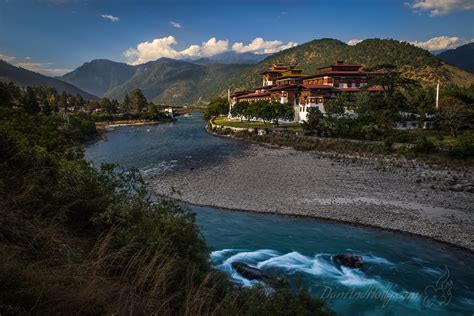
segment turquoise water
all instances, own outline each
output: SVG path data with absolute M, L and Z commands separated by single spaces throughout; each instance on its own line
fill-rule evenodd
M 256 283 L 240 277 L 231 267 L 231 262 L 238 260 L 271 272 L 276 277 L 287 277 L 308 287 L 314 296 L 324 298 L 338 314 L 347 315 L 472 315 L 474 311 L 474 255 L 429 240 L 402 234 L 326 221 L 223 210 L 213 208 L 190 206 L 196 213 L 198 224 L 211 251 L 211 260 L 216 267 L 228 273 L 235 282 L 244 286 L 251 286 Z M 116 162 L 128 167 L 135 167 L 151 176 L 165 172 L 178 172 L 182 169 L 207 167 L 219 163 L 243 150 L 247 145 L 241 142 L 209 135 L 203 129 L 204 122 L 196 114 L 191 117 L 181 118 L 174 124 L 120 128 L 107 134 L 107 140 L 98 142 L 86 150 L 86 157 L 95 162 Z M 348 252 L 362 255 L 366 265 L 361 269 L 355 270 L 338 267 L 330 258 L 334 255 Z

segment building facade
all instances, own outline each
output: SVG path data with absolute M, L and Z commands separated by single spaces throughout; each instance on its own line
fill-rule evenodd
M 238 102 L 247 101 L 249 103 L 262 100 L 272 102 L 287 103 L 294 107 L 295 121 L 305 121 L 310 108 L 317 108 L 323 113 L 325 113 L 324 104 L 328 101 L 337 97 L 337 95 L 345 92 L 350 94 L 358 92 L 368 84 L 368 79 L 372 76 L 378 75 L 381 73 L 361 71 L 362 65 L 346 64 L 342 61 L 339 61 L 335 64 L 317 69 L 317 73 L 310 75 L 305 75 L 301 69 L 279 65 L 274 65 L 269 69 L 262 73 L 263 78 L 263 86 L 256 88 L 252 91 L 237 92 L 231 95 L 231 107 Z M 377 91 L 382 89 L 376 87 L 369 87 L 368 91 Z

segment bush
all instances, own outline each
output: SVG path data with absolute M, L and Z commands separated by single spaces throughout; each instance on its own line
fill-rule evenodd
M 462 135 L 457 137 L 455 144 L 451 150 L 451 154 L 454 156 L 461 158 L 470 158 L 474 157 L 474 132 L 467 132 Z
M 423 136 L 417 139 L 413 148 L 413 151 L 417 153 L 421 153 L 426 154 L 431 153 L 435 151 L 436 147 L 433 142 L 428 139 L 427 137 Z

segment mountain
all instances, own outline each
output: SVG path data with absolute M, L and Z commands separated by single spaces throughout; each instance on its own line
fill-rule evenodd
M 226 52 L 220 53 L 213 56 L 203 58 L 195 59 L 187 58 L 181 60 L 184 61 L 199 64 L 208 64 L 212 63 L 223 64 L 246 64 L 248 65 L 255 64 L 263 60 L 272 54 L 257 54 L 249 52 L 241 53 L 233 51 Z
M 87 62 L 73 71 L 57 78 L 74 85 L 92 94 L 99 96 L 103 96 L 105 92 L 123 83 L 128 80 L 134 75 L 136 68 L 133 66 L 126 64 L 103 59 L 97 59 L 90 62 Z
M 370 67 L 385 63 L 394 64 L 406 76 L 420 81 L 426 84 L 433 84 L 438 82 L 451 82 L 462 85 L 468 85 L 474 82 L 474 75 L 465 72 L 445 64 L 444 62 L 427 51 L 405 42 L 386 39 L 367 39 L 353 46 L 335 39 L 318 39 L 271 55 L 259 63 L 252 66 L 241 74 L 232 79 L 232 86 L 237 89 L 247 89 L 260 84 L 261 80 L 260 73 L 275 63 L 280 63 L 290 65 L 296 65 L 309 74 L 316 72 L 316 68 L 325 66 L 340 60 L 350 63 L 356 63 L 361 64 L 365 67 Z
M 211 98 L 219 94 L 225 93 L 229 80 L 249 67 L 248 65 L 205 64 L 199 64 L 166 58 L 160 58 L 160 59 L 136 66 L 136 72 L 130 79 L 122 84 L 115 87 L 105 93 L 106 97 L 122 100 L 127 93 L 136 88 L 140 88 L 148 99 L 156 103 L 166 103 L 174 105 L 193 105 L 207 101 Z
M 14 66 L 0 59 L 0 81 L 12 81 L 22 86 L 48 86 L 54 88 L 60 92 L 64 91 L 70 94 L 74 95 L 79 94 L 85 99 L 98 99 L 98 97 L 80 89 L 71 84 L 52 77 L 50 77 L 19 67 Z
M 212 62 L 222 64 L 255 64 L 263 60 L 271 54 L 257 54 L 249 52 L 244 53 L 240 53 L 233 51 L 224 52 L 210 57 L 209 58 Z
M 443 60 L 452 65 L 462 69 L 471 72 L 469 73 L 474 73 L 474 42 L 452 49 L 445 51 L 437 55 L 437 57 Z

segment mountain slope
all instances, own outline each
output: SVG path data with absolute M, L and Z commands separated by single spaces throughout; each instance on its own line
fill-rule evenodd
M 222 64 L 255 64 L 263 60 L 271 54 L 256 54 L 249 52 L 243 53 L 239 53 L 232 51 L 228 52 L 224 52 L 210 57 L 209 58 L 212 62 Z
M 48 86 L 54 88 L 60 92 L 64 91 L 70 94 L 74 95 L 79 94 L 85 99 L 98 99 L 98 97 L 82 90 L 69 83 L 60 80 L 55 78 L 46 76 L 23 68 L 14 66 L 0 59 L 0 81 L 12 81 L 22 86 Z
M 426 84 L 432 84 L 438 82 L 453 82 L 458 84 L 467 85 L 474 82 L 474 77 L 469 74 L 464 76 L 454 75 L 451 67 L 446 67 L 442 61 L 427 51 L 407 43 L 393 40 L 369 39 L 352 46 L 335 39 L 318 39 L 274 54 L 232 79 L 234 88 L 248 88 L 257 85 L 261 82 L 260 72 L 268 68 L 275 63 L 281 63 L 289 65 L 296 65 L 309 74 L 314 73 L 318 67 L 322 67 L 333 63 L 339 60 L 343 60 L 348 63 L 359 63 L 366 67 L 370 67 L 385 63 L 394 64 L 407 76 L 421 81 Z
M 443 60 L 452 65 L 467 71 L 474 73 L 474 42 L 452 49 L 443 52 L 437 55 L 437 57 Z
M 58 78 L 74 85 L 92 94 L 99 96 L 103 96 L 105 92 L 123 83 L 128 80 L 134 75 L 136 68 L 130 65 L 103 59 L 97 59 L 90 62 L 85 63 L 73 71 Z
M 198 64 L 165 58 L 160 59 L 137 66 L 137 70 L 132 78 L 120 85 L 106 92 L 105 96 L 110 98 L 123 99 L 125 94 L 136 88 L 140 88 L 148 99 L 156 103 L 166 103 L 174 105 L 192 105 L 207 101 L 214 96 L 225 92 L 229 78 L 239 74 L 250 66 L 244 65 L 202 64 Z

